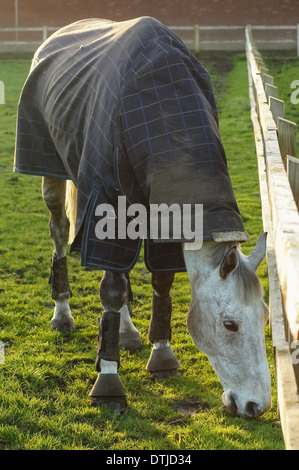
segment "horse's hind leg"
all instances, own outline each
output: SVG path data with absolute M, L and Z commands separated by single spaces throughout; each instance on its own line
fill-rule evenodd
M 50 214 L 50 235 L 55 248 L 52 258 L 50 282 L 52 289 L 52 297 L 55 302 L 54 314 L 51 323 L 51 328 L 60 331 L 72 331 L 75 329 L 74 320 L 71 314 L 69 305 L 69 301 L 71 294 L 68 277 L 66 254 L 66 249 L 68 241 L 69 231 L 69 222 L 65 212 L 65 201 L 66 181 L 52 178 L 44 177 L 42 183 L 42 187 L 43 199 L 49 210 Z
M 153 346 L 150 358 L 147 364 L 146 369 L 156 378 L 164 378 L 172 376 L 179 375 L 178 370 L 180 366 L 179 362 L 173 352 L 169 342 L 171 338 L 171 317 L 172 305 L 171 298 L 169 294 L 174 278 L 173 274 L 161 274 L 152 274 L 152 285 L 154 289 L 152 309 L 152 313 L 149 331 L 149 339 Z
M 96 370 L 100 372 L 96 381 L 90 393 L 94 405 L 100 405 L 105 404 L 113 409 L 122 410 L 126 405 L 126 392 L 118 374 L 118 369 L 120 365 L 119 343 L 120 315 L 122 307 L 128 303 L 128 280 L 125 274 L 109 272 L 105 272 L 100 288 L 100 296 L 102 304 L 104 308 L 104 313 L 99 323 L 98 353 L 96 364 Z

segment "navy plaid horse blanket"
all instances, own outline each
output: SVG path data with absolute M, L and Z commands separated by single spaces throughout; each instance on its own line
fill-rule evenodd
M 19 103 L 14 172 L 73 180 L 78 190 L 77 207 L 76 236 L 71 249 L 81 251 L 81 264 L 91 268 L 123 272 L 130 271 L 137 260 L 142 243 L 141 239 L 113 239 L 99 240 L 95 235 L 97 220 L 95 213 L 97 206 L 104 203 L 111 204 L 117 213 L 117 200 L 120 195 L 126 196 L 127 204 L 140 203 L 147 207 L 152 203 L 203 204 L 203 240 L 230 240 L 242 242 L 248 240 L 237 205 L 228 173 L 225 153 L 219 135 L 217 110 L 209 74 L 177 36 L 162 24 L 149 16 L 119 23 L 96 19 L 82 20 L 61 29 L 50 37 L 36 52 L 28 78 L 24 86 Z M 144 240 L 145 263 L 150 272 L 168 271 L 177 272 L 186 270 L 180 240 L 168 240 Z

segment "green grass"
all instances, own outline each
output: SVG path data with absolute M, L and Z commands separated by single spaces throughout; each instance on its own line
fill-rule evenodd
M 71 449 L 146 449 L 150 450 L 283 449 L 283 442 L 278 415 L 273 354 L 269 326 L 266 327 L 266 343 L 273 384 L 273 406 L 271 411 L 254 421 L 232 418 L 222 406 L 221 400 L 222 388 L 205 355 L 198 351 L 187 332 L 186 319 L 191 294 L 187 274 L 177 274 L 172 292 L 174 309 L 172 324 L 173 334 L 173 348 L 181 364 L 181 376 L 157 382 L 152 381 L 145 370 L 151 347 L 147 338 L 152 294 L 150 279 L 142 261 L 142 254 L 132 274 L 132 286 L 134 294 L 134 322 L 143 339 L 143 349 L 137 353 L 122 352 L 120 373 L 128 394 L 128 408 L 123 414 L 91 407 L 88 395 L 96 377 L 94 366 L 96 351 L 97 317 L 103 313 L 98 296 L 98 288 L 102 273 L 81 269 L 78 254 L 69 256 L 70 279 L 73 292 L 71 305 L 77 328 L 73 334 L 61 334 L 49 330 L 53 307 L 48 281 L 52 245 L 48 233 L 48 213 L 42 201 L 39 178 L 12 174 L 17 100 L 30 65 L 29 60 L 0 59 L 0 79 L 6 84 L 6 105 L 0 105 L 0 256 L 0 338 L 5 344 L 5 363 L 0 366 L 0 449 Z M 245 254 L 251 250 L 262 231 L 262 224 L 255 151 L 250 118 L 246 61 L 244 55 L 228 56 L 225 60 L 216 55 L 204 56 L 200 59 L 213 75 L 220 116 L 221 135 L 227 155 L 229 168 L 238 203 L 251 239 L 244 247 Z M 178 405 L 184 401 L 196 407 L 197 413 L 186 416 L 178 411 Z M 267 269 L 264 261 L 259 271 L 267 296 Z

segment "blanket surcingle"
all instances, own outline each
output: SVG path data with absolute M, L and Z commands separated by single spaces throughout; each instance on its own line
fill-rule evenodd
M 37 50 L 19 102 L 14 170 L 21 173 L 73 180 L 78 190 L 77 207 L 76 236 L 71 249 L 81 251 L 81 264 L 91 268 L 122 272 L 131 270 L 139 256 L 142 239 L 100 239 L 96 235 L 97 207 L 105 203 L 114 206 L 116 219 L 118 196 L 125 196 L 128 205 L 139 203 L 147 207 L 154 203 L 203 204 L 203 240 L 228 241 L 247 241 L 247 237 L 233 192 L 227 169 L 226 158 L 219 134 L 217 109 L 209 74 L 174 33 L 153 18 L 144 17 L 120 23 L 97 19 L 82 20 L 61 29 L 55 33 Z M 168 271 L 177 272 L 186 270 L 181 247 L 184 237 L 178 240 L 170 236 L 168 240 L 144 240 L 145 263 L 150 272 Z

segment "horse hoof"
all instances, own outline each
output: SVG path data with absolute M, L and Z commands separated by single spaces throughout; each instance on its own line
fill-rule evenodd
M 178 370 L 181 365 L 173 352 L 172 348 L 169 346 L 164 348 L 152 349 L 151 355 L 147 364 L 146 368 L 151 374 L 154 378 L 158 379 L 162 378 L 166 378 L 180 375 Z
M 54 317 L 51 321 L 51 328 L 52 330 L 56 330 L 60 332 L 74 332 L 75 330 L 75 324 L 73 318 L 66 317 L 64 318 L 58 319 L 54 319 Z
M 92 399 L 93 406 L 97 406 L 106 405 L 112 410 L 121 411 L 125 409 L 127 405 L 126 398 L 126 392 L 124 388 L 120 378 L 118 374 L 106 374 L 100 373 L 89 395 Z
M 112 411 L 116 411 L 120 412 L 124 411 L 127 407 L 127 401 L 125 397 L 92 397 L 92 406 L 97 407 L 101 407 L 106 406 Z
M 123 350 L 136 351 L 140 350 L 142 346 L 142 341 L 138 332 L 135 334 L 120 333 L 119 338 L 119 348 Z

